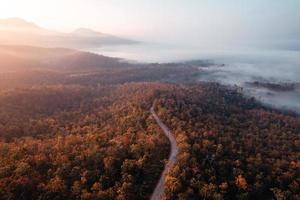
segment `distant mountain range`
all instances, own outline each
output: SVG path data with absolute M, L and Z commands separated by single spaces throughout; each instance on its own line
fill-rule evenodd
M 81 28 L 74 31 L 70 33 L 63 33 L 46 29 L 39 26 L 33 23 L 24 20 L 19 18 L 10 18 L 8 19 L 0 19 L 0 44 L 5 45 L 29 45 L 33 46 L 54 47 L 79 48 L 94 48 L 105 45 L 112 45 L 131 44 L 138 43 L 135 41 L 118 37 L 111 35 L 98 32 L 89 29 Z

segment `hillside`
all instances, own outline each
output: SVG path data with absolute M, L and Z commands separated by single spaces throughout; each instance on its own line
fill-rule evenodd
M 182 65 L 156 64 L 131 64 L 117 58 L 113 58 L 91 53 L 62 48 L 46 48 L 27 46 L 0 46 L 0 57 L 3 58 L 0 67 L 0 89 L 6 89 L 10 88 L 40 85 L 59 84 L 82 84 L 86 85 L 109 84 L 113 84 L 130 82 L 149 81 L 164 81 L 168 82 L 183 81 L 193 81 L 196 77 L 198 71 L 196 67 L 188 66 L 189 70 L 186 70 L 186 66 Z
M 83 52 L 71 49 L 61 48 L 46 48 L 30 46 L 22 46 L 0 45 L 0 55 L 3 59 L 1 64 L 0 71 L 12 71 L 13 68 L 17 67 L 21 70 L 22 68 L 27 70 L 29 65 L 31 69 L 58 70 L 56 71 L 70 70 L 74 71 L 82 69 L 85 70 L 98 69 L 108 67 L 112 67 L 119 66 L 119 59 L 107 57 L 87 52 Z
M 130 44 L 136 43 L 137 42 L 128 39 L 122 38 L 116 36 L 100 33 L 92 30 L 86 29 L 78 29 L 73 32 L 69 33 L 64 33 L 56 31 L 49 30 L 41 27 L 33 23 L 17 18 L 10 18 L 8 19 L 0 19 L 0 44 L 7 45 L 23 45 L 34 46 L 53 47 L 80 48 L 88 47 L 90 48 L 94 47 L 99 47 L 103 45 Z

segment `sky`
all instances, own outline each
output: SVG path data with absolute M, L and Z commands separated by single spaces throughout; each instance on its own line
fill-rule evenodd
M 156 42 L 163 41 L 167 41 L 170 43 L 187 44 L 219 45 L 219 46 L 238 43 L 258 42 L 272 39 L 277 41 L 282 40 L 299 39 L 300 31 L 300 0 L 182 0 L 25 0 L 0 0 L 0 18 L 19 17 L 36 23 L 43 27 L 67 32 L 80 27 L 89 28 L 102 32 L 144 40 Z

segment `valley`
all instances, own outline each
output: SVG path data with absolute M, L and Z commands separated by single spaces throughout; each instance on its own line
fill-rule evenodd
M 202 73 L 199 67 L 209 67 L 205 61 L 189 64 L 158 64 L 128 63 L 124 60 L 68 49 L 51 49 L 25 46 L 1 46 L 1 54 L 8 59 L 7 55 L 16 56 L 13 60 L 9 59 L 1 69 L 0 82 L 0 199 L 151 199 L 157 199 L 161 196 L 167 199 L 270 199 L 284 196 L 289 199 L 297 199 L 299 195 L 299 174 L 300 118 L 294 113 L 283 113 L 279 110 L 264 106 L 254 98 L 244 96 L 239 90 L 216 83 L 199 82 L 198 77 Z

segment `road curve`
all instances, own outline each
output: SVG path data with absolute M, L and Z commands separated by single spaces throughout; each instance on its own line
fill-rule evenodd
M 171 147 L 171 151 L 169 156 L 167 164 L 165 166 L 158 183 L 157 184 L 154 191 L 151 196 L 150 200 L 159 200 L 163 197 L 165 186 L 165 177 L 166 175 L 169 171 L 176 161 L 176 157 L 178 152 L 178 149 L 175 137 L 174 136 L 169 129 L 159 118 L 156 114 L 154 110 L 154 109 L 153 105 L 150 110 L 150 111 L 156 122 L 160 127 L 163 131 L 167 138 L 169 139 Z

